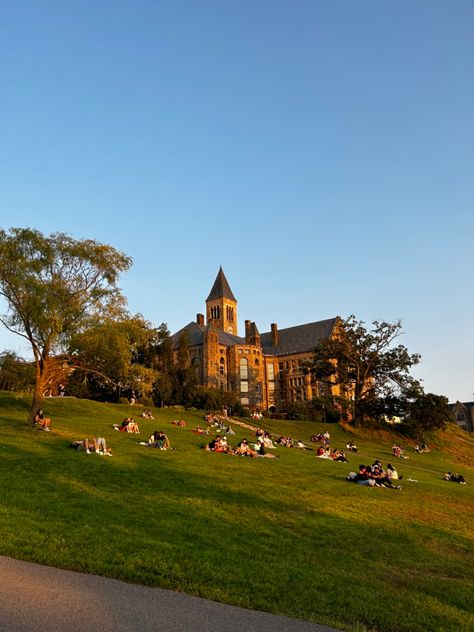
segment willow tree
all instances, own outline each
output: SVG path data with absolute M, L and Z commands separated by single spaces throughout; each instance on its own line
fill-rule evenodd
M 66 234 L 57 233 L 47 236 L 36 230 L 28 228 L 12 228 L 8 231 L 0 230 L 0 294 L 5 300 L 8 312 L 0 317 L 0 321 L 10 331 L 26 339 L 31 347 L 35 365 L 35 383 L 30 420 L 41 403 L 49 381 L 58 369 L 58 359 L 67 347 L 71 336 L 79 331 L 89 319 L 114 310 L 125 301 L 117 286 L 119 274 L 129 269 L 132 260 L 112 247 L 89 239 L 77 240 Z

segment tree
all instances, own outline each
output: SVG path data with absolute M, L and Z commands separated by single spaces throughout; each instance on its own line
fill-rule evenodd
M 177 359 L 174 374 L 174 387 L 173 398 L 176 403 L 181 404 L 187 407 L 191 406 L 195 395 L 198 382 L 196 367 L 192 362 L 190 351 L 190 342 L 188 334 L 185 330 L 180 336 L 178 344 Z
M 352 399 L 354 424 L 359 425 L 365 417 L 373 413 L 381 397 L 387 402 L 400 396 L 421 389 L 419 383 L 409 375 L 409 369 L 421 360 L 418 354 L 410 355 L 404 345 L 392 346 L 394 341 L 402 333 L 400 321 L 392 322 L 374 321 L 372 330 L 367 329 L 364 322 L 356 320 L 355 315 L 340 321 L 334 338 L 322 340 L 316 348 L 314 358 L 310 366 L 311 371 L 316 378 L 333 386 L 338 386 L 343 398 Z
M 444 396 L 431 393 L 425 393 L 420 395 L 408 404 L 408 414 L 403 423 L 404 429 L 419 440 L 424 439 L 424 433 L 438 429 L 444 429 L 448 423 L 452 422 L 452 419 L 448 403 L 448 399 Z
M 157 336 L 155 328 L 139 314 L 132 316 L 122 310 L 112 316 L 97 318 L 86 328 L 71 337 L 69 350 L 71 364 L 91 374 L 90 385 L 99 397 L 109 400 L 114 398 L 114 392 L 123 389 L 129 392 L 135 391 L 145 398 L 150 398 L 156 373 L 147 363 L 150 348 L 154 346 Z
M 32 393 L 34 385 L 34 367 L 32 362 L 28 362 L 13 352 L 5 351 L 0 356 L 0 389 L 3 390 Z
M 57 233 L 47 236 L 36 230 L 28 228 L 12 228 L 7 232 L 0 229 L 0 295 L 4 297 L 8 310 L 6 315 L 0 316 L 0 320 L 7 329 L 26 339 L 31 346 L 35 365 L 35 384 L 30 419 L 39 408 L 58 355 L 67 349 L 70 337 L 82 329 L 89 317 L 103 314 L 125 302 L 116 285 L 119 274 L 130 267 L 132 259 L 111 247 L 92 240 L 77 240 L 66 234 Z

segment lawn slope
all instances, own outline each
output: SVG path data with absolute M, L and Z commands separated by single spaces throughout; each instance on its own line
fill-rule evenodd
M 142 409 L 66 398 L 45 400 L 45 412 L 53 418 L 52 433 L 34 430 L 25 423 L 29 403 L 8 393 L 0 393 L 0 466 L 2 489 L 0 508 L 0 554 L 67 569 L 99 574 L 137 583 L 168 588 L 224 602 L 305 619 L 350 631 L 379 630 L 386 632 L 468 631 L 474 628 L 472 605 L 474 566 L 472 554 L 473 485 L 460 485 L 442 481 L 443 472 L 455 469 L 473 483 L 474 479 L 469 463 L 474 443 L 454 429 L 437 437 L 432 453 L 419 455 L 409 448 L 410 459 L 396 463 L 404 477 L 402 491 L 361 487 L 344 480 L 348 472 L 364 462 L 391 461 L 392 434 L 364 432 L 354 436 L 339 426 L 329 425 L 333 445 L 343 447 L 350 437 L 359 445 L 359 454 L 349 456 L 349 465 L 316 459 L 314 453 L 278 448 L 279 459 L 253 459 L 209 453 L 199 449 L 204 440 L 192 431 L 199 424 L 204 425 L 201 413 L 154 409 L 156 421 L 140 420 L 141 436 L 114 432 L 112 425 L 131 413 L 137 416 Z M 71 440 L 104 435 L 115 453 L 112 458 L 79 453 L 69 448 Z M 274 422 L 269 427 L 274 433 L 284 433 L 308 442 L 311 435 L 322 430 L 323 424 Z M 154 429 L 164 429 L 176 450 L 165 453 L 138 445 Z M 234 425 L 237 435 L 229 439 L 232 444 L 250 432 Z M 172 419 L 186 419 L 185 429 L 171 425 Z

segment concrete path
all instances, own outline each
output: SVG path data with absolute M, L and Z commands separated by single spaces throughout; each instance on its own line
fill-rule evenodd
M 335 632 L 330 628 L 292 619 L 226 605 L 166 590 L 133 585 L 107 578 L 66 571 L 16 560 L 0 556 L 0 632 L 254 632 Z

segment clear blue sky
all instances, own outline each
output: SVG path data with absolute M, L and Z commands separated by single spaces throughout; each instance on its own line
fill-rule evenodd
M 0 226 L 31 226 L 47 233 L 61 231 L 111 244 L 134 258 L 134 268 L 120 280 L 131 310 L 175 331 L 200 313 L 221 264 L 237 299 L 240 333 L 245 319 L 255 320 L 261 332 L 277 321 L 280 328 L 351 313 L 369 323 L 374 319 L 402 320 L 405 333 L 400 342 L 424 357 L 416 372 L 427 390 L 465 401 L 474 400 L 474 303 L 473 272 L 474 218 L 474 3 L 470 0 L 359 0 L 195 0 L 164 2 L 157 0 L 25 0 L 0 2 Z M 0 347 L 22 352 L 22 341 L 0 331 Z

